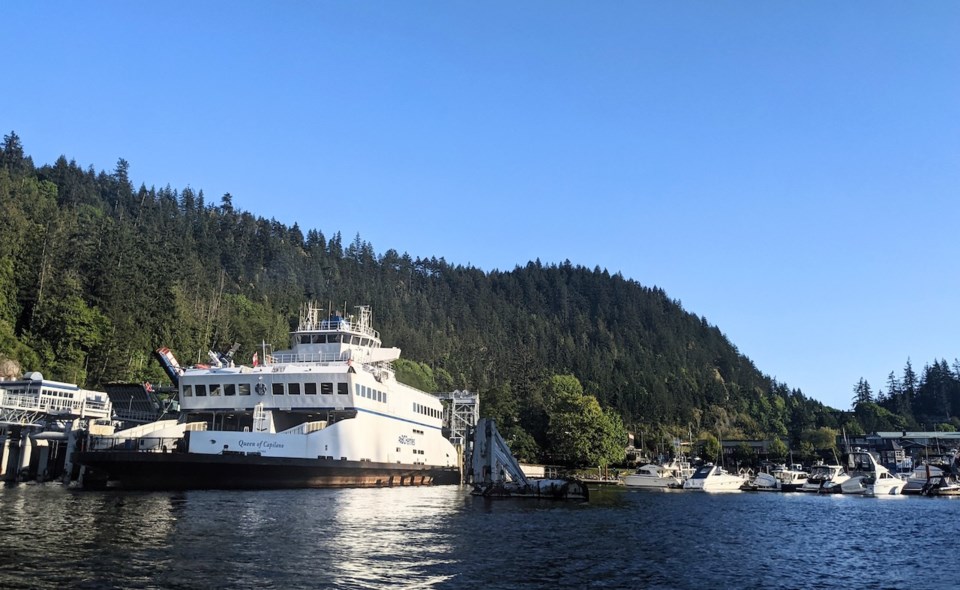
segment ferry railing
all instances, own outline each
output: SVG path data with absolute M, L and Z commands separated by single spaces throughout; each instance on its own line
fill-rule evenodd
M 110 436 L 91 436 L 86 450 L 92 452 L 120 452 L 143 453 L 162 453 L 186 451 L 184 439 L 180 437 L 146 437 L 118 438 Z
M 273 354 L 268 357 L 268 362 L 272 364 L 323 364 L 330 365 L 347 363 L 347 359 L 342 357 L 339 353 L 300 353 L 298 354 Z
M 53 415 L 62 414 L 78 415 L 84 417 L 108 417 L 110 413 L 110 402 L 106 401 L 84 398 L 65 398 L 44 394 L 13 394 L 0 390 L 0 408 L 15 410 L 20 410 L 41 412 Z

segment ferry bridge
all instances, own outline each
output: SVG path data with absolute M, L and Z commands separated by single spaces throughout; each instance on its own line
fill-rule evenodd
M 27 373 L 21 380 L 0 381 L 0 481 L 17 481 L 32 478 L 43 480 L 51 478 L 59 468 L 69 469 L 67 442 L 71 431 L 83 424 L 93 424 L 98 421 L 110 421 L 112 413 L 111 403 L 106 393 L 82 389 L 77 385 L 47 380 L 38 372 Z

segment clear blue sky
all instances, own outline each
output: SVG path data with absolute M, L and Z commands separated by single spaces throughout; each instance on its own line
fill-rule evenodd
M 504 271 L 533 259 L 601 267 L 665 291 L 717 327 L 764 372 L 834 407 L 847 408 L 859 377 L 882 389 L 889 372 L 960 356 L 960 197 L 960 2 L 455 2 L 129 2 L 110 2 L 7 2 L 0 6 L 0 131 L 15 130 L 37 164 L 52 163 L 61 153 L 83 165 L 112 171 L 118 158 L 128 159 L 135 184 L 201 189 L 216 204 L 229 191 L 236 207 L 350 241 L 358 233 L 380 253 L 390 250 Z

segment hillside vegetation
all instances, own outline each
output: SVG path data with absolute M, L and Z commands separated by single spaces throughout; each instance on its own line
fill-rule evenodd
M 557 407 L 579 396 L 595 400 L 597 411 L 631 431 L 644 432 L 651 450 L 674 437 L 711 433 L 728 439 L 778 437 L 795 446 L 821 429 L 862 428 L 856 415 L 832 410 L 764 374 L 706 319 L 687 311 L 661 288 L 646 286 L 605 269 L 532 261 L 506 272 L 449 264 L 442 258 L 417 259 L 390 249 L 379 253 L 358 235 L 345 244 L 335 227 L 302 229 L 236 209 L 229 193 L 209 202 L 201 190 L 135 187 L 122 158 L 112 172 L 96 171 L 61 157 L 51 165 L 35 166 L 14 133 L 4 137 L 0 167 L 0 354 L 27 370 L 38 370 L 48 377 L 95 387 L 113 381 L 164 381 L 164 376 L 150 351 L 169 346 L 183 363 L 197 362 L 209 349 L 223 350 L 239 342 L 238 358 L 247 362 L 263 343 L 283 349 L 302 302 L 314 298 L 336 309 L 369 303 L 385 344 L 402 347 L 405 360 L 396 366 L 402 379 L 432 390 L 468 389 L 480 393 L 484 415 L 493 417 L 527 455 L 564 452 L 556 446 Z M 871 408 L 873 424 L 905 425 L 915 417 L 875 402 L 910 404 L 906 398 L 871 394 L 863 406 Z M 944 422 L 957 413 L 947 402 Z

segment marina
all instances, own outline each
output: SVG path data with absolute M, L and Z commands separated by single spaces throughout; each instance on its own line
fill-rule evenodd
M 885 456 L 903 466 L 914 465 L 893 439 L 916 443 L 922 438 L 905 432 L 875 434 L 890 452 L 851 448 L 837 464 L 814 463 L 807 472 L 799 464 L 766 466 L 763 471 L 727 470 L 724 465 L 701 461 L 694 467 L 674 440 L 674 458 L 642 463 L 631 474 L 605 468 L 564 474 L 555 467 L 519 464 L 492 420 L 479 418 L 479 398 L 467 392 L 430 393 L 402 384 L 396 378 L 392 363 L 400 357 L 400 349 L 383 347 L 369 306 L 358 306 L 355 316 L 323 311 L 313 302 L 303 305 L 287 350 L 256 353 L 248 366 L 234 360 L 238 344 L 222 355 L 210 352 L 208 363 L 182 367 L 168 348 L 157 349 L 156 357 L 174 383 L 160 397 L 150 384 L 109 384 L 105 393 L 44 379 L 39 373 L 27 373 L 20 381 L 4 381 L 0 390 L 0 474 L 6 482 L 59 480 L 86 489 L 119 488 L 149 490 L 318 488 L 325 487 L 390 487 L 471 484 L 473 495 L 496 498 L 589 500 L 590 488 L 667 489 L 708 492 L 756 491 L 881 496 L 914 495 L 940 497 L 960 495 L 957 452 L 950 449 L 922 462 L 910 472 L 893 471 L 879 462 Z

